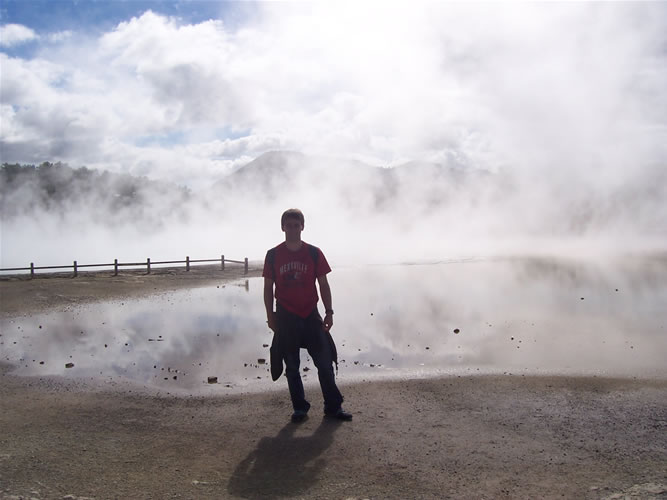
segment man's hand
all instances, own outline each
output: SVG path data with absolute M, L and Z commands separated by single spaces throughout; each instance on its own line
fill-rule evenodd
M 270 329 L 275 333 L 277 324 L 276 317 L 276 313 L 274 312 L 270 312 L 267 316 L 267 324 Z
M 323 322 L 325 331 L 329 332 L 331 328 L 333 325 L 333 315 L 329 313 L 327 313 L 324 318 Z

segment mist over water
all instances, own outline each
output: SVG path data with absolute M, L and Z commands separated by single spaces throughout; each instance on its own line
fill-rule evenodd
M 420 262 L 436 262 L 453 258 L 507 255 L 573 255 L 592 257 L 599 255 L 664 252 L 667 247 L 667 181 L 664 170 L 649 170 L 620 186 L 584 185 L 574 176 L 569 184 L 557 183 L 552 179 L 519 178 L 516 174 L 469 169 L 465 170 L 434 164 L 413 164 L 387 169 L 289 153 L 274 153 L 265 155 L 209 189 L 176 201 L 164 198 L 170 194 L 146 196 L 138 208 L 104 214 L 105 207 L 89 201 L 54 210 L 36 204 L 27 211 L 2 218 L 2 267 L 67 264 L 76 259 L 80 263 L 108 263 L 113 261 L 164 260 L 191 258 L 217 258 L 223 253 L 227 258 L 261 260 L 266 250 L 281 241 L 280 214 L 288 207 L 300 207 L 307 217 L 303 239 L 321 247 L 333 264 Z
M 494 259 L 432 265 L 394 265 L 336 267 L 330 276 L 336 312 L 333 333 L 339 352 L 339 380 L 344 381 L 454 374 L 553 374 L 613 376 L 667 377 L 664 360 L 667 356 L 667 317 L 662 310 L 667 299 L 667 261 L 663 259 L 586 262 L 575 260 L 533 259 Z M 272 383 L 269 372 L 271 334 L 265 324 L 261 277 L 233 284 L 164 294 L 140 300 L 121 301 L 74 307 L 62 312 L 0 321 L 2 360 L 14 364 L 18 374 L 44 376 L 60 375 L 113 386 L 128 381 L 174 393 L 213 393 L 284 388 L 284 383 Z M 303 351 L 302 364 L 306 381 L 316 383 L 316 369 Z M 217 376 L 217 384 L 207 384 L 208 376 Z

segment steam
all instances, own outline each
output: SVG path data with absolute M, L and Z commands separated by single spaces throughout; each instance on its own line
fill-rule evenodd
M 3 46 L 0 144 L 3 162 L 36 163 L 55 161 L 164 180 L 191 188 L 193 197 L 185 200 L 163 193 L 147 194 L 141 214 L 107 213 L 90 201 L 58 213 L 38 209 L 9 214 L 9 199 L 3 200 L 1 266 L 25 265 L 31 261 L 58 264 L 71 261 L 219 256 L 262 258 L 266 249 L 282 239 L 278 220 L 283 209 L 297 205 L 306 213 L 305 239 L 323 247 L 333 263 L 440 260 L 470 255 L 577 252 L 587 254 L 664 249 L 667 238 L 667 60 L 667 7 L 660 3 L 620 4 L 514 4 L 482 5 L 388 3 L 381 4 L 261 4 L 243 23 L 233 27 L 222 19 L 192 24 L 147 11 L 98 36 L 79 31 L 59 38 L 8 24 L 1 29 L 12 36 Z M 225 178 L 258 157 L 267 169 L 247 183 Z M 23 41 L 39 44 L 34 56 L 24 59 L 11 51 Z M 264 152 L 301 151 L 304 155 L 261 156 Z M 393 181 L 375 170 L 394 166 Z M 286 165 L 291 174 L 283 177 L 276 165 Z

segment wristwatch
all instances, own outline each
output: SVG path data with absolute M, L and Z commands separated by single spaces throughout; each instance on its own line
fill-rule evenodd
M 333 309 L 326 309 L 325 312 L 328 315 L 333 315 L 334 313 Z

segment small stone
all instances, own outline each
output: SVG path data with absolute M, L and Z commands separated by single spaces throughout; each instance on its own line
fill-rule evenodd
M 258 358 L 257 362 L 261 365 L 261 364 L 265 364 L 266 363 L 266 359 L 262 358 Z
M 310 370 L 311 369 L 307 366 L 303 368 L 303 371 L 306 372 Z
M 70 368 L 74 367 L 74 363 L 68 362 L 70 363 L 66 363 L 65 366 L 66 368 Z
M 457 328 L 456 328 L 452 331 L 456 334 L 457 334 L 461 331 Z
M 218 382 L 218 378 L 215 376 L 209 376 L 207 380 L 209 384 L 214 384 Z
M 263 346 L 264 348 L 269 347 L 269 344 L 263 344 Z

